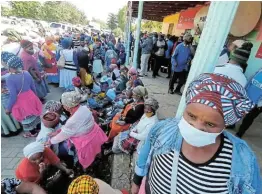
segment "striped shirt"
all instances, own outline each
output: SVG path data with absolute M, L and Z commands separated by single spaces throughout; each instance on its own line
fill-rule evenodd
M 196 164 L 188 160 L 181 151 L 179 158 L 176 186 L 176 193 L 179 194 L 190 194 L 188 193 L 201 194 L 213 193 L 220 194 L 228 194 L 227 182 L 230 178 L 232 155 L 232 151 L 233 147 L 231 142 L 224 136 L 218 149 L 218 150 L 210 160 L 202 164 Z M 172 168 L 174 155 L 175 151 L 172 151 L 166 154 L 157 155 L 153 160 L 149 175 L 149 183 L 151 194 L 167 194 L 171 193 L 171 188 Z

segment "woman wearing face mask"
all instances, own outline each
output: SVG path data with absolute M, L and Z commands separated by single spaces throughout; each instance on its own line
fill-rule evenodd
M 24 131 L 28 131 L 24 135 L 24 137 L 33 137 L 37 136 L 37 131 L 40 127 L 41 119 L 40 121 L 40 116 L 42 112 L 42 104 L 36 95 L 36 90 L 34 82 L 31 76 L 27 71 L 22 71 L 23 63 L 21 59 L 15 55 L 11 53 L 6 52 L 2 52 L 1 55 L 2 64 L 7 67 L 10 73 L 6 80 L 7 89 L 9 90 L 10 95 L 8 103 L 6 107 L 6 114 L 11 114 L 18 121 L 22 123 Z
M 127 83 L 127 90 L 133 89 L 134 88 L 140 85 L 140 86 L 144 86 L 143 82 L 142 81 L 138 76 L 138 72 L 137 71 L 134 67 L 131 67 L 128 72 L 129 81 Z
M 23 49 L 20 56 L 22 61 L 23 61 L 23 69 L 29 72 L 33 78 L 35 83 L 37 95 L 41 100 L 44 100 L 44 97 L 49 93 L 49 89 L 47 84 L 43 78 L 42 80 L 42 77 L 38 67 L 38 53 L 35 53 L 33 43 L 27 40 L 22 40 L 20 44 Z
M 117 135 L 121 132 L 126 131 L 130 126 L 132 124 L 136 122 L 141 118 L 144 113 L 144 99 L 147 97 L 148 93 L 146 88 L 142 86 L 137 86 L 137 87 L 133 89 L 133 101 L 135 102 L 126 105 L 122 112 L 116 115 L 113 119 L 110 124 L 110 128 L 111 128 L 109 135 L 109 141 L 112 140 Z
M 234 124 L 242 118 L 253 106 L 246 94 L 245 90 L 240 84 L 225 76 L 218 74 L 202 74 L 189 85 L 186 94 L 186 107 L 182 118 L 168 119 L 160 122 L 152 128 L 141 151 L 136 165 L 132 188 L 132 194 L 137 194 L 143 177 L 144 181 L 140 191 L 147 194 L 154 193 L 177 193 L 181 194 L 190 193 L 200 194 L 207 193 L 234 193 L 249 194 L 253 193 L 260 194 L 260 173 L 258 163 L 254 154 L 245 142 L 237 138 L 230 133 L 224 130 L 226 126 Z
M 33 142 L 29 144 L 23 149 L 23 152 L 25 157 L 19 164 L 16 170 L 16 176 L 19 180 L 23 181 L 39 183 L 40 182 L 42 178 L 42 174 L 48 165 L 53 165 L 55 166 L 64 172 L 68 175 L 70 175 L 74 172 L 72 170 L 67 168 L 61 163 L 59 159 L 51 149 L 47 147 L 44 147 L 43 143 L 37 142 Z
M 158 122 L 158 118 L 156 114 L 156 112 L 159 107 L 158 103 L 155 99 L 151 98 L 149 98 L 145 100 L 144 107 L 144 115 L 143 115 L 138 123 L 132 125 L 127 131 L 123 132 L 122 132 L 114 138 L 113 148 L 112 149 L 113 153 L 121 153 L 119 152 L 132 153 L 136 148 L 138 153 L 139 153 L 140 149 L 143 145 L 147 136 L 150 131 L 151 128 Z

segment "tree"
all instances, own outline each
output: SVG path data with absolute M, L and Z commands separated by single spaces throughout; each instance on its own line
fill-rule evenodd
M 11 9 L 8 7 L 2 6 L 1 4 L 1 16 L 10 16 L 11 14 Z
M 152 32 L 160 32 L 162 28 L 162 22 L 153 21 L 149 21 L 150 20 L 146 21 L 143 21 L 141 25 L 141 31 L 144 31 L 142 32 L 146 31 L 151 33 Z
M 105 23 L 104 21 L 97 18 L 92 18 L 92 22 L 96 22 L 96 23 L 100 24 L 101 29 L 106 29 L 107 27 L 106 21 Z
M 111 13 L 109 13 L 107 23 L 107 27 L 108 25 L 109 29 L 113 30 L 112 31 L 117 28 L 117 16 L 115 14 Z
M 124 35 L 122 30 L 118 27 L 119 28 L 114 29 L 113 32 L 115 36 L 115 37 L 119 37 L 123 38 L 123 34 Z
M 74 24 L 81 24 L 85 25 L 89 22 L 88 21 L 84 12 L 80 10 L 74 5 L 68 2 L 64 1 L 45 1 L 43 4 L 37 1 L 10 1 L 11 10 L 10 11 L 12 16 L 22 17 L 26 18 L 44 20 L 50 22 L 66 22 Z M 5 9 L 5 13 L 6 15 L 6 11 Z
M 122 7 L 124 8 L 119 9 L 117 16 L 118 24 L 119 28 L 123 31 L 125 31 L 126 24 L 127 20 L 126 22 L 127 16 L 126 18 L 127 10 L 127 6 Z

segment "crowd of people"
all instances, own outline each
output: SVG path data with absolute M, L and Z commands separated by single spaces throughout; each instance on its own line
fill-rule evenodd
M 66 194 L 113 194 L 128 193 L 128 191 L 114 189 L 103 180 L 87 175 L 88 170 L 97 159 L 120 153 L 132 154 L 135 152 L 137 158 L 131 193 L 135 194 L 166 193 L 260 193 L 261 184 L 259 166 L 255 155 L 244 141 L 240 139 L 261 111 L 261 70 L 254 75 L 250 81 L 244 80 L 244 74 L 252 44 L 244 41 L 240 46 L 233 48 L 227 61 L 217 66 L 214 74 L 200 74 L 188 87 L 186 93 L 186 108 L 182 117 L 159 121 L 157 111 L 159 107 L 158 101 L 150 96 L 140 77 L 147 76 L 151 67 L 153 79 L 158 75 L 159 70 L 163 65 L 168 67 L 169 93 L 182 95 L 181 88 L 185 83 L 195 51 L 191 34 L 186 34 L 182 37 L 168 36 L 166 41 L 164 34 L 144 34 L 140 42 L 141 54 L 140 72 L 133 67 L 128 68 L 125 64 L 126 55 L 124 46 L 120 39 L 116 40 L 113 35 L 65 33 L 62 37 L 49 35 L 40 39 L 24 38 L 18 42 L 6 42 L 1 52 L 2 87 L 1 94 L 2 102 L 1 107 L 2 137 L 16 136 L 23 129 L 23 136 L 35 138 L 33 142 L 25 146 L 23 150 L 24 158 L 18 165 L 13 179 L 7 178 L 2 180 L 2 193 L 8 194 L 17 193 L 43 194 L 47 193 Z M 45 97 L 50 92 L 48 83 L 64 89 L 60 101 L 50 100 L 46 102 Z M 224 129 L 233 125 L 243 118 L 243 122 L 236 137 Z M 223 58 L 230 52 L 223 50 L 221 54 Z M 178 83 L 175 90 L 174 83 Z

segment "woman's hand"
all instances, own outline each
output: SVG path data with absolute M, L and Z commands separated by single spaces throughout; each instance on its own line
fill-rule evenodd
M 73 176 L 74 175 L 74 171 L 71 169 L 67 169 L 66 167 L 65 172 L 68 176 Z
M 11 113 L 12 112 L 6 109 L 5 112 L 7 115 L 10 115 Z
M 46 168 L 46 167 L 45 163 L 41 162 L 39 165 L 39 172 L 42 173 Z
M 138 194 L 139 190 L 140 187 L 134 183 L 132 183 L 131 194 Z

